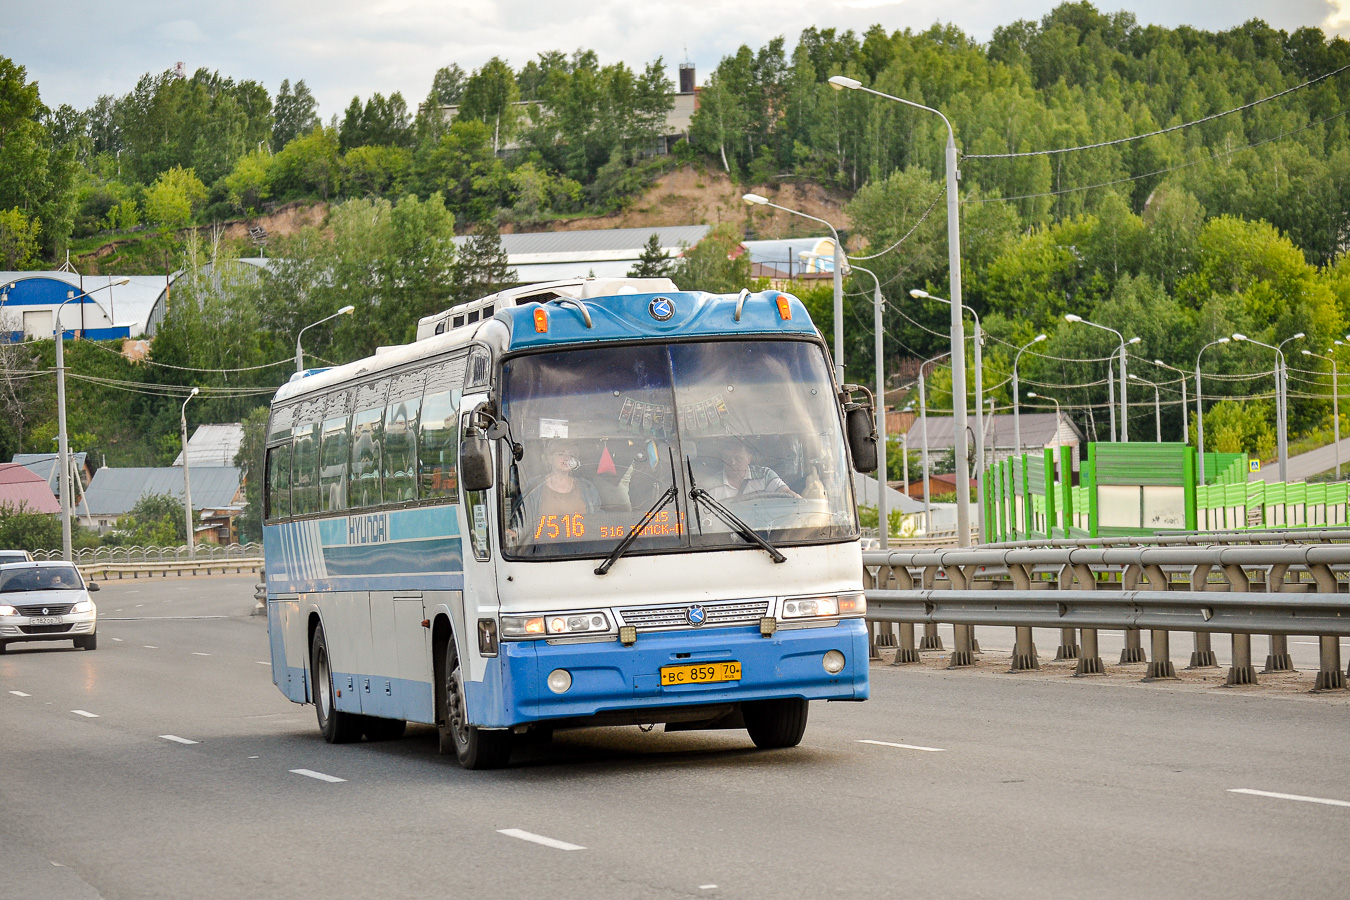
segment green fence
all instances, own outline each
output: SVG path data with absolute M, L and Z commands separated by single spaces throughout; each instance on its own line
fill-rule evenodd
M 1025 454 L 1002 461 L 988 472 L 986 483 L 986 528 L 990 542 L 1039 538 L 1150 535 L 1158 532 L 1340 525 L 1350 522 L 1350 483 L 1284 483 L 1248 482 L 1249 464 L 1246 454 L 1205 453 L 1206 484 L 1198 484 L 1198 457 L 1194 448 L 1178 443 L 1089 443 L 1074 485 L 1070 447 Z

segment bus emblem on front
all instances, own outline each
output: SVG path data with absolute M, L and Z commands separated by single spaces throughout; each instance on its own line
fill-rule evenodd
M 671 319 L 674 314 L 674 310 L 673 301 L 669 298 L 663 296 L 659 296 L 652 299 L 649 305 L 649 311 L 653 318 L 663 322 Z
M 706 620 L 706 611 L 700 606 L 696 605 L 691 607 L 687 610 L 686 617 L 690 625 L 699 626 L 703 624 Z

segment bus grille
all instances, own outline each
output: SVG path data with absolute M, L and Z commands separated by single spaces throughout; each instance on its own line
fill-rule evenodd
M 73 602 L 63 604 L 42 604 L 17 606 L 18 614 L 25 616 L 56 616 L 68 614 L 73 606 Z
M 707 619 L 702 628 L 758 625 L 760 619 L 769 615 L 770 601 L 766 599 L 720 602 L 620 609 L 618 612 L 624 624 L 635 626 L 640 631 L 691 627 L 686 613 L 692 605 L 699 605 L 707 612 Z

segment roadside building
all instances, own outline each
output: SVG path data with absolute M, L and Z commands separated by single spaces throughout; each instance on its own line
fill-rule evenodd
M 119 517 L 129 514 L 141 497 L 167 494 L 182 502 L 184 487 L 183 468 L 178 466 L 149 468 L 103 468 L 98 470 L 77 510 L 78 521 L 83 525 L 103 533 L 112 528 Z M 233 521 L 242 512 L 243 504 L 240 470 L 232 466 L 208 466 L 190 466 L 191 493 L 194 512 L 210 511 L 211 517 L 198 527 L 198 538 L 231 544 L 235 532 Z
M 55 333 L 58 311 L 64 302 L 65 308 L 58 314 L 67 338 L 79 337 L 96 340 L 153 336 L 152 313 L 158 307 L 163 308 L 170 291 L 172 276 L 129 276 L 128 284 L 116 284 L 124 277 L 115 275 L 82 276 L 68 271 L 27 272 L 0 272 L 0 337 L 7 336 L 10 340 L 51 339 Z
M 39 514 L 58 514 L 61 509 L 60 504 L 44 479 L 24 466 L 16 463 L 0 464 L 0 511 L 11 512 L 23 512 Z
M 505 234 L 500 236 L 502 248 L 514 273 L 513 281 L 522 284 L 540 283 L 587 277 L 622 278 L 638 263 L 651 236 L 655 233 L 661 247 L 673 260 L 678 258 L 685 248 L 693 246 L 703 239 L 712 228 L 707 225 L 678 226 Z M 453 239 L 460 250 L 472 239 L 468 236 L 460 236 Z

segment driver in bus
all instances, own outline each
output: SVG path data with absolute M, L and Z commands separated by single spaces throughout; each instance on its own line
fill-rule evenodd
M 731 440 L 724 446 L 720 455 L 723 467 L 722 482 L 713 482 L 707 490 L 716 500 L 723 501 L 758 493 L 775 494 L 794 498 L 799 497 L 774 470 L 764 466 L 751 466 L 752 452 L 749 446 L 738 440 Z
M 509 540 L 532 532 L 537 525 L 548 517 L 574 516 L 595 511 L 601 508 L 601 494 L 591 482 L 574 474 L 581 465 L 570 442 L 559 439 L 545 441 L 542 461 L 545 475 L 531 487 L 525 490 L 513 519 L 513 528 L 508 530 Z

